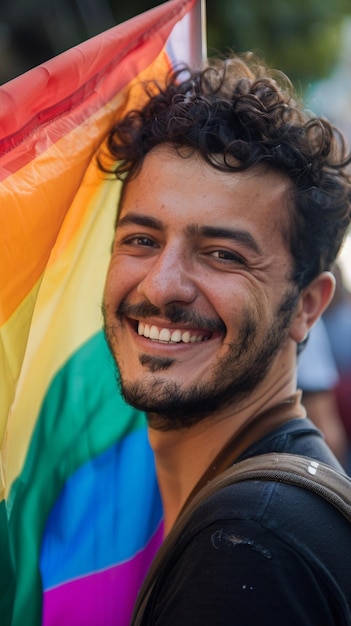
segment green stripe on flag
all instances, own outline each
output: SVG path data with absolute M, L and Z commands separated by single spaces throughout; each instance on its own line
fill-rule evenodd
M 145 416 L 125 403 L 118 392 L 115 367 L 101 331 L 77 351 L 54 378 L 43 403 L 22 473 L 14 484 L 9 498 L 10 518 L 9 522 L 11 546 L 14 554 L 16 581 L 16 596 L 12 626 L 39 626 L 41 621 L 41 608 L 42 594 L 40 574 L 38 565 L 42 534 L 49 514 L 65 482 L 79 466 L 102 452 L 111 445 L 136 430 L 146 426 Z

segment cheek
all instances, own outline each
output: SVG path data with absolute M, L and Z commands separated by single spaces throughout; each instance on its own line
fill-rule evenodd
M 108 308 L 112 306 L 114 298 L 115 284 L 114 276 L 112 271 L 109 269 L 106 277 L 104 289 L 103 300 L 105 308 Z
M 122 268 L 119 263 L 111 262 L 111 263 L 106 276 L 104 292 L 104 300 L 105 304 L 113 304 L 124 298 L 131 288 L 131 274 L 127 268 Z
M 245 286 L 241 293 L 242 299 L 242 306 L 245 311 L 250 314 L 250 318 L 258 321 L 260 326 L 271 320 L 273 314 L 274 306 L 273 304 L 276 297 L 269 286 L 260 280 L 247 280 Z M 277 290 L 280 288 L 277 284 Z
M 208 298 L 218 314 L 222 319 L 226 325 L 235 326 L 245 321 L 245 317 L 249 314 L 251 318 L 267 317 L 268 313 L 267 300 L 264 290 L 258 289 L 248 281 L 240 280 L 231 281 L 224 285 L 219 289 L 212 289 L 211 294 L 208 292 Z

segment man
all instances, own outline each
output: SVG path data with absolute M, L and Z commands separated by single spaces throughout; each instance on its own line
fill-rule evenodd
M 342 140 L 326 121 L 306 118 L 294 100 L 286 80 L 281 86 L 251 56 L 217 62 L 202 72 L 173 75 L 165 88 L 156 89 L 141 111 L 134 111 L 112 131 L 107 144 L 116 163 L 110 170 L 125 180 L 104 299 L 105 332 L 118 367 L 123 395 L 130 404 L 146 412 L 164 510 L 165 536 L 169 532 L 186 501 L 219 471 L 217 461 L 229 448 L 228 463 L 271 451 L 306 455 L 341 469 L 320 435 L 307 417 L 296 388 L 297 351 L 332 297 L 335 282 L 329 270 L 340 247 L 350 219 L 351 186 L 345 168 L 347 160 Z M 172 625 L 295 624 L 351 624 L 351 532 L 348 522 L 329 503 L 304 489 L 275 483 L 252 481 L 231 486 L 216 494 L 200 507 L 179 543 L 173 569 L 159 581 L 143 624 Z M 243 433 L 252 432 L 242 449 Z

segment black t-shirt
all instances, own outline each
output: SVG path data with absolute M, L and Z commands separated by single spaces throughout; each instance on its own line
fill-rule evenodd
M 212 496 L 198 508 L 173 551 L 172 564 L 155 587 L 152 599 L 152 610 L 142 623 L 156 626 L 318 626 L 351 625 L 351 525 L 333 506 L 317 495 L 299 487 L 272 482 L 250 481 L 229 486 Z M 305 455 L 341 469 L 316 429 L 308 419 L 295 419 L 275 430 L 245 452 L 240 459 L 269 452 L 286 452 Z

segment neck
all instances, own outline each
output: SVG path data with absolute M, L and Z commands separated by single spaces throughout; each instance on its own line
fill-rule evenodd
M 149 428 L 149 439 L 155 454 L 156 467 L 159 485 L 164 508 L 165 534 L 169 532 L 182 508 L 197 484 L 201 484 L 201 478 L 207 470 L 211 471 L 214 460 L 230 440 L 230 446 L 236 447 L 240 436 L 247 427 L 257 416 L 270 411 L 277 405 L 284 405 L 284 414 L 287 419 L 304 415 L 304 411 L 300 403 L 300 395 L 296 396 L 295 377 L 272 386 L 269 390 L 261 393 L 257 388 L 246 403 L 241 403 L 239 407 L 234 405 L 217 415 L 209 417 L 187 429 L 183 429 L 172 431 L 162 431 Z M 296 401 L 291 403 L 291 397 Z M 266 418 L 262 416 L 262 423 Z

